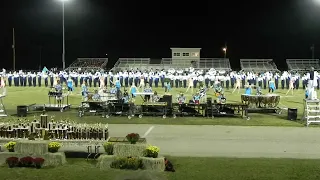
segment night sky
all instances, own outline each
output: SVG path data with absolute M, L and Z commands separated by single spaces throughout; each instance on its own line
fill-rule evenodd
M 201 58 L 216 58 L 223 57 L 222 48 L 227 41 L 228 53 L 232 67 L 239 68 L 239 58 L 270 58 L 274 60 L 280 69 L 286 68 L 285 59 L 294 58 L 311 59 L 312 55 L 310 48 L 315 43 L 315 57 L 318 58 L 320 54 L 320 1 L 311 0 L 232 1 L 174 1 L 161 0 L 147 1 L 141 1 L 103 0 L 71 0 L 65 3 L 66 51 L 66 60 L 67 66 L 79 57 L 105 57 L 108 53 L 109 61 L 109 67 L 113 65 L 119 57 L 135 57 L 166 58 L 171 56 L 170 47 L 202 47 Z M 16 67 L 26 69 L 38 69 L 41 60 L 41 64 L 50 67 L 57 66 L 61 67 L 62 41 L 62 3 L 58 0 L 12 0 L 1 2 L 1 31 L 0 36 L 1 66 L 8 69 L 12 69 L 12 28 L 15 28 L 16 42 Z

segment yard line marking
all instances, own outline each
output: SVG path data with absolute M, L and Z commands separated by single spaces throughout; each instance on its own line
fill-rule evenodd
M 143 136 L 144 139 L 154 128 L 154 126 L 151 126 L 145 133 Z

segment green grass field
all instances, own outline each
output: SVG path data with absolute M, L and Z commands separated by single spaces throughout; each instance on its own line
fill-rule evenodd
M 55 115 L 55 119 L 71 119 L 78 122 L 95 123 L 102 122 L 106 123 L 129 124 L 164 124 L 209 125 L 233 125 L 256 126 L 304 126 L 306 123 L 299 121 L 286 121 L 287 113 L 285 110 L 281 115 L 273 114 L 249 114 L 251 119 L 249 121 L 239 118 L 217 118 L 213 119 L 209 118 L 187 117 L 173 119 L 171 118 L 162 119 L 161 117 L 144 117 L 140 119 L 139 118 L 127 119 L 127 117 L 112 117 L 108 119 L 102 118 L 99 116 L 87 116 L 80 118 L 78 116 L 77 109 L 81 102 L 80 89 L 79 87 L 69 98 L 69 103 L 72 104 L 72 110 L 61 113 L 62 112 L 47 112 L 51 115 Z M 7 97 L 3 98 L 8 114 L 13 116 L 10 116 L 5 119 L 16 119 L 16 105 L 44 104 L 48 104 L 48 99 L 47 95 L 50 88 L 40 87 L 7 87 Z M 278 107 L 287 108 L 298 108 L 298 116 L 299 120 L 302 115 L 304 92 L 303 90 L 296 90 L 293 96 L 290 94 L 285 97 L 286 90 L 278 90 L 276 93 L 282 96 Z M 240 97 L 244 90 L 241 90 L 239 94 L 237 92 L 233 94 L 231 89 L 225 91 L 226 98 L 228 103 L 240 103 Z M 173 88 L 170 93 L 175 97 L 179 92 L 185 92 L 185 89 L 179 89 Z M 28 118 L 33 118 L 34 115 L 38 115 L 42 112 L 31 112 Z M 160 94 L 164 94 L 164 91 L 161 87 L 153 90 L 156 91 Z M 136 103 L 141 103 L 141 97 L 136 97 Z M 191 98 L 192 93 L 190 92 L 184 94 L 189 98 Z M 213 90 L 209 90 L 208 96 L 213 96 Z M 268 90 L 264 90 L 265 95 Z M 94 90 L 94 87 L 89 90 Z
M 282 159 L 245 159 L 223 158 L 208 158 L 172 157 L 170 158 L 175 165 L 176 172 L 174 173 L 169 172 L 161 173 L 169 180 L 234 180 L 318 180 L 320 176 L 319 170 L 320 162 L 319 160 L 304 160 Z M 126 174 L 128 173 L 132 176 L 135 172 L 115 170 L 102 171 L 95 167 L 95 162 L 91 161 L 68 159 L 68 164 L 62 167 L 43 169 L 37 169 L 19 168 L 9 169 L 5 167 L 0 168 L 0 176 L 2 180 L 58 180 L 77 180 L 81 179 L 92 180 L 100 179 L 109 180 L 113 180 L 120 174 Z
M 170 180 L 193 180 L 197 179 L 208 180 L 218 179 L 223 180 L 318 180 L 320 176 L 318 169 L 320 162 L 319 160 L 272 159 L 261 159 L 209 158 L 179 157 L 170 157 L 173 163 L 177 172 L 173 173 L 162 173 Z M 97 116 L 86 116 L 79 119 L 77 109 L 81 101 L 80 90 L 79 88 L 69 97 L 69 101 L 72 105 L 73 109 L 65 112 L 47 112 L 51 116 L 55 116 L 55 120 L 64 119 L 70 119 L 84 123 L 95 123 L 140 124 L 168 124 L 191 125 L 230 125 L 253 126 L 304 126 L 305 123 L 301 121 L 289 121 L 285 119 L 287 115 L 285 110 L 282 115 L 272 114 L 250 114 L 251 119 L 249 121 L 239 118 L 205 118 L 187 117 L 174 119 L 169 117 L 165 119 L 150 117 L 127 119 L 127 117 L 111 117 L 108 119 Z M 57 179 L 64 180 L 89 179 L 97 179 L 112 180 L 119 174 L 133 173 L 129 171 L 110 170 L 108 171 L 101 171 L 95 167 L 95 161 L 88 162 L 83 159 L 68 159 L 68 164 L 62 167 L 41 169 L 31 169 L 21 168 L 9 169 L 6 167 L 0 167 L 0 177 L 4 180 L 36 180 L 40 179 L 51 180 Z M 30 87 L 7 87 L 7 96 L 3 99 L 10 117 L 3 118 L 3 120 L 17 119 L 16 115 L 16 105 L 43 104 L 48 103 L 48 88 Z M 294 92 L 294 96 L 282 97 L 279 106 L 285 108 L 298 108 L 298 117 L 302 117 L 302 106 L 304 91 L 300 90 Z M 239 103 L 242 90 L 238 93 L 232 94 L 230 89 L 225 92 L 228 103 Z M 185 92 L 185 89 L 177 89 L 173 88 L 171 92 L 174 96 L 181 92 Z M 42 112 L 32 112 L 27 118 L 32 119 L 34 115 L 38 115 Z M 280 90 L 275 93 L 285 96 L 286 90 Z M 164 94 L 163 89 L 159 88 L 155 90 L 160 94 Z M 185 93 L 187 97 L 191 97 L 191 92 Z M 213 91 L 211 90 L 208 95 L 212 97 Z M 136 102 L 141 103 L 140 97 L 138 97 Z M 265 89 L 263 93 L 267 93 Z

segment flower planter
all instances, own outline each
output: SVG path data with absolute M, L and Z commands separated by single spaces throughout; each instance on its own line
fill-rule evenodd
M 15 152 L 14 149 L 10 149 L 7 151 L 11 152 Z
M 58 149 L 50 148 L 47 150 L 51 153 L 55 153 L 58 152 Z
M 36 169 L 41 169 L 42 166 L 39 164 L 37 164 L 35 165 Z
M 10 168 L 14 168 L 15 166 L 15 164 L 13 164 L 9 163 L 8 166 Z
M 156 153 L 152 153 L 151 156 L 153 158 L 158 158 L 158 153 L 154 152 Z

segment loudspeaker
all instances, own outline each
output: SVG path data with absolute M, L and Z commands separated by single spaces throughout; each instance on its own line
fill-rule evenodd
M 286 119 L 291 120 L 297 120 L 297 111 L 299 111 L 295 108 L 288 108 L 288 118 Z
M 27 115 L 27 111 L 28 107 L 26 106 L 17 106 L 17 116 L 20 117 L 26 117 Z

